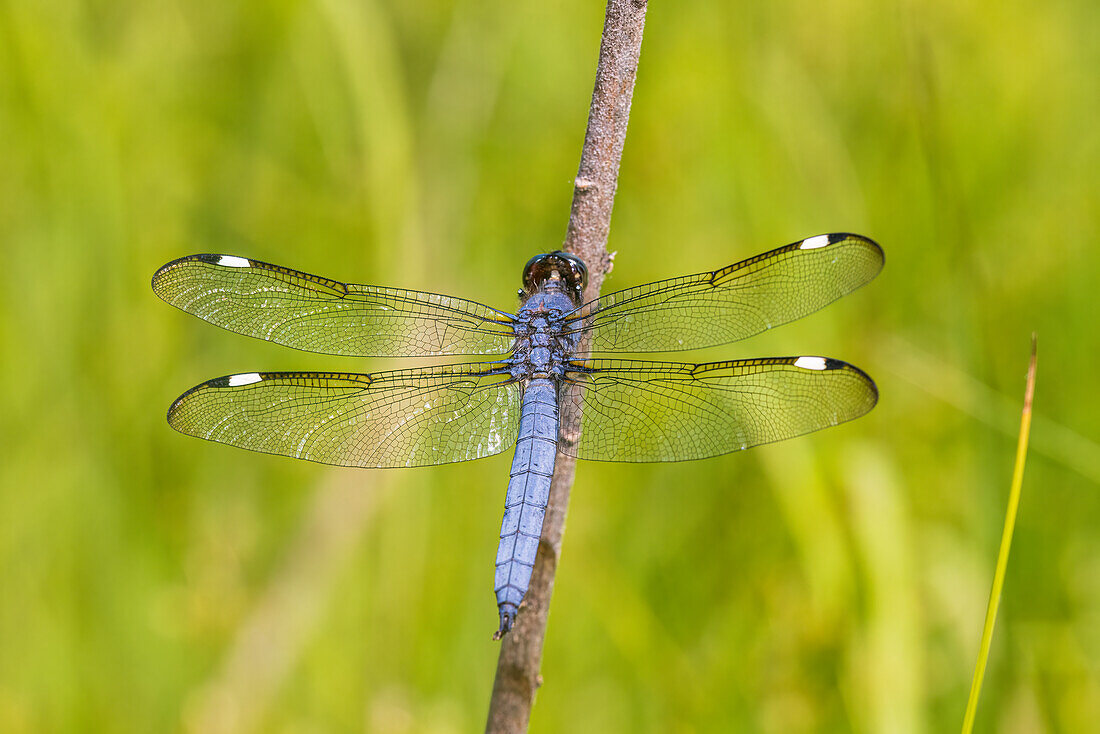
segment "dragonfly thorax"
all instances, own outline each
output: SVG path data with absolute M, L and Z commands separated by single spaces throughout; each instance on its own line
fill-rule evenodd
M 559 279 L 554 278 L 545 282 L 542 289 L 528 298 L 517 315 L 513 326 L 516 336 L 510 360 L 512 364 L 511 373 L 515 379 L 555 378 L 563 376 L 565 364 L 571 357 L 577 341 L 572 329 L 563 316 L 571 312 L 572 304 L 568 296 L 558 287 Z

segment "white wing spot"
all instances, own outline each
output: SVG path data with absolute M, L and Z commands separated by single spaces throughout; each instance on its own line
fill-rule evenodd
M 826 361 L 824 357 L 806 356 L 801 356 L 794 362 L 794 366 L 811 370 L 826 370 Z
M 229 376 L 229 387 L 242 386 L 252 384 L 261 381 L 261 376 L 257 373 L 247 373 Z
M 218 261 L 219 265 L 230 267 L 250 267 L 250 261 L 245 258 L 235 256 L 223 255 Z
M 800 245 L 800 249 L 815 249 L 827 246 L 829 243 L 829 235 L 820 235 L 804 239 Z

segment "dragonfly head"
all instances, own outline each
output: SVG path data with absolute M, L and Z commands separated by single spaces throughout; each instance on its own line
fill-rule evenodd
M 561 250 L 534 256 L 525 266 L 523 276 L 524 293 L 529 296 L 535 294 L 546 282 L 555 280 L 560 282 L 560 286 L 568 295 L 579 306 L 587 283 L 588 275 L 586 265 L 577 257 Z

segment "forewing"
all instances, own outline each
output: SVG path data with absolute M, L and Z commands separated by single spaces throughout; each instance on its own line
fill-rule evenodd
M 363 356 L 407 356 L 503 354 L 510 350 L 514 336 L 508 316 L 479 303 L 437 294 L 365 285 L 347 284 L 255 260 L 232 256 L 200 254 L 178 259 L 158 269 L 151 282 L 155 292 L 168 303 L 225 329 L 303 350 L 340 355 Z
M 700 364 L 689 364 L 620 360 L 590 360 L 573 363 L 562 401 L 561 451 L 582 459 L 633 462 L 675 461 L 700 459 L 794 437 L 865 415 L 877 402 L 877 390 L 872 380 L 859 369 L 842 361 L 820 357 L 783 357 Z M 579 439 L 574 433 L 579 418 Z
M 612 293 L 582 306 L 574 317 L 589 341 L 584 353 L 675 351 L 702 348 L 736 341 L 810 314 L 870 281 L 883 267 L 884 253 L 875 242 L 860 235 L 837 233 L 812 237 L 757 256 L 716 271 L 660 281 Z
M 176 400 L 167 414 L 170 425 L 185 434 L 256 451 L 336 465 L 379 468 L 433 465 L 485 457 L 509 449 L 516 444 L 521 396 L 520 387 L 494 365 L 474 364 L 430 367 L 366 374 L 295 372 L 240 374 L 214 379 L 193 388 Z

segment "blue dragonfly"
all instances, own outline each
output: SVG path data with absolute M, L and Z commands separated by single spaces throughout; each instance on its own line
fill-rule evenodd
M 812 313 L 875 278 L 885 260 L 876 242 L 856 234 L 834 233 L 807 238 L 714 271 L 653 282 L 583 302 L 588 270 L 576 256 L 558 251 L 533 257 L 524 269 L 519 309 L 513 314 L 460 298 L 395 288 L 350 284 L 232 255 L 198 254 L 172 261 L 155 272 L 151 287 L 167 303 L 231 331 L 312 352 L 351 356 L 494 355 L 483 361 L 362 374 L 325 372 L 251 372 L 214 378 L 185 392 L 169 407 L 168 424 L 184 434 L 252 450 L 341 466 L 383 468 L 426 466 L 477 459 L 514 449 L 495 570 L 500 637 L 512 627 L 529 584 L 558 452 L 591 461 L 658 462 L 702 459 L 794 437 L 865 415 L 877 402 L 877 387 L 866 373 L 840 360 L 817 356 L 762 358 L 696 364 L 599 357 L 606 355 L 689 350 L 733 342 Z

